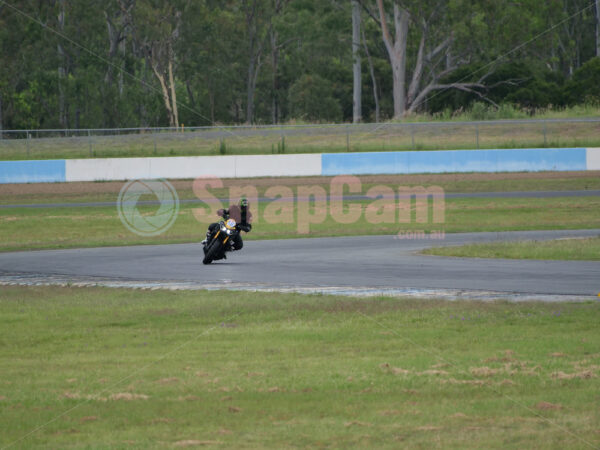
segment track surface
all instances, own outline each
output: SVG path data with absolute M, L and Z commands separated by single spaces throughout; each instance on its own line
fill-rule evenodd
M 397 239 L 393 236 L 375 236 L 259 241 L 247 241 L 242 252 L 231 254 L 228 259 L 205 267 L 201 262 L 202 251 L 200 244 L 186 244 L 21 252 L 0 254 L 0 281 L 21 280 L 31 277 L 42 279 L 113 281 L 128 284 L 142 283 L 159 286 L 176 283 L 194 287 L 290 290 L 335 291 L 385 290 L 401 293 L 411 289 L 418 292 L 430 290 L 489 291 L 511 295 L 534 295 L 551 298 L 568 295 L 595 298 L 600 290 L 600 262 L 470 259 L 429 256 L 414 254 L 422 248 L 480 242 L 598 236 L 600 230 L 578 230 L 574 231 L 548 231 L 448 234 L 444 240 Z

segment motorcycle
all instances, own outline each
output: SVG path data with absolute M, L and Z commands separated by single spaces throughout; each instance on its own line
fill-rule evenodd
M 222 259 L 226 259 L 226 252 L 233 250 L 233 244 L 234 238 L 241 232 L 236 228 L 237 222 L 232 218 L 219 221 L 219 229 L 215 235 L 205 244 L 203 248 L 205 256 L 204 255 L 203 264 L 207 265 L 214 261 Z

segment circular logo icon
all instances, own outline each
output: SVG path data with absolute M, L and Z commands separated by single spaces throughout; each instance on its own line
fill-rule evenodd
M 155 236 L 163 233 L 171 227 L 177 218 L 179 207 L 179 200 L 176 190 L 167 180 L 134 180 L 125 184 L 120 191 L 117 202 L 117 207 L 120 219 L 125 226 L 132 232 L 141 236 Z

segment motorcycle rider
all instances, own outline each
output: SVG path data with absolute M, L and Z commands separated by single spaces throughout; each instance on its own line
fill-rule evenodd
M 240 201 L 239 205 L 232 205 L 227 209 L 219 209 L 216 214 L 226 220 L 232 217 L 236 222 L 236 229 L 239 231 L 250 232 L 252 228 L 251 223 L 252 219 L 252 215 L 249 210 L 249 205 L 247 199 L 243 197 Z M 209 225 L 206 235 L 206 239 L 202 243 L 205 249 L 207 248 L 213 238 L 216 234 L 220 227 L 219 223 L 213 223 Z M 240 233 L 236 233 L 238 234 L 232 238 L 232 250 L 240 250 L 243 246 L 243 241 Z

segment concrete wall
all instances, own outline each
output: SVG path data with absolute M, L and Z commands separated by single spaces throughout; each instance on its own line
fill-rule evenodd
M 80 159 L 36 161 L 0 161 L 0 183 L 18 183 L 150 179 L 164 178 L 177 179 L 211 176 L 223 178 L 248 177 L 307 176 L 351 174 L 389 174 L 467 172 L 557 171 L 578 170 L 600 170 L 600 148 L 561 148 L 551 149 L 465 150 L 312 154 L 185 157 Z
M 587 152 L 585 148 L 568 148 L 564 149 L 525 149 L 491 150 L 423 151 L 356 153 L 322 154 L 322 175 L 358 174 L 401 174 L 424 173 L 463 172 L 502 172 L 525 171 L 552 171 L 587 170 L 586 156 Z
M 600 170 L 600 148 L 588 148 L 586 154 L 586 162 L 587 170 Z
M 66 181 L 145 179 L 168 178 L 172 179 L 193 178 L 204 176 L 213 176 L 223 178 L 251 177 L 286 176 L 305 176 L 321 174 L 321 154 L 295 154 L 291 155 L 269 155 L 186 157 L 141 158 L 115 158 L 66 160 Z

